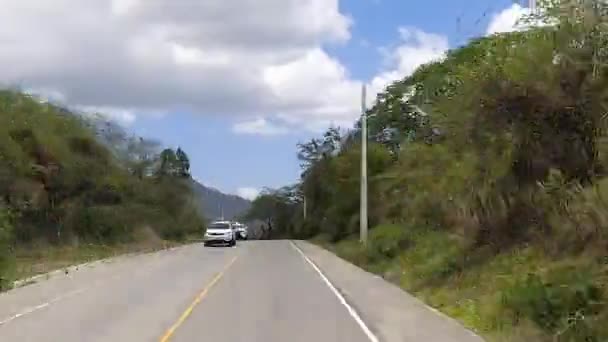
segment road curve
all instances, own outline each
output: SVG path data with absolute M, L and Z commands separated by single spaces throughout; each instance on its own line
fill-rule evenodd
M 403 320 L 416 322 L 417 316 L 432 329 L 424 329 L 424 334 L 443 330 L 438 325 L 446 325 L 447 332 L 432 341 L 480 341 L 456 325 L 450 326 L 429 311 L 410 301 L 400 302 L 401 293 L 385 289 L 370 276 L 344 265 L 338 258 L 301 242 L 296 245 L 288 241 L 240 241 L 236 248 L 208 247 L 196 244 L 160 252 L 119 258 L 48 279 L 0 295 L 0 341 L 23 342 L 35 341 L 66 342 L 137 341 L 184 342 L 193 341 L 236 342 L 374 342 L 378 340 L 372 330 L 379 329 L 381 341 L 416 341 L 423 336 Z M 356 293 L 358 302 L 352 307 L 341 293 L 347 296 Z M 368 322 L 358 316 L 357 303 L 373 322 Z M 332 277 L 349 288 L 336 288 L 328 278 Z M 368 289 L 350 285 L 354 280 L 356 284 L 375 287 Z M 373 312 L 379 308 L 383 310 L 383 314 Z M 342 277 L 347 271 L 350 278 Z

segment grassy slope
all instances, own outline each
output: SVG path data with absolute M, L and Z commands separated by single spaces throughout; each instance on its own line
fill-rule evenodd
M 182 245 L 188 243 L 199 242 L 200 240 L 193 237 L 181 241 L 163 240 L 159 240 L 135 243 L 115 245 L 89 244 L 83 244 L 76 246 L 51 246 L 32 248 L 19 248 L 15 253 L 15 266 L 10 277 L 15 280 L 19 280 L 61 269 L 78 264 L 85 263 L 131 253 L 146 253 Z
M 600 341 L 607 336 L 602 322 L 608 314 L 601 306 L 598 316 L 577 324 L 576 320 L 567 324 L 557 333 L 541 329 L 539 325 L 523 315 L 517 319 L 512 306 L 505 304 L 511 298 L 517 297 L 521 301 L 541 296 L 528 288 L 522 293 L 517 293 L 518 285 L 524 284 L 527 276 L 532 273 L 552 280 L 556 286 L 572 292 L 583 291 L 589 283 L 605 283 L 608 265 L 590 254 L 553 256 L 547 255 L 540 246 L 522 245 L 496 255 L 476 255 L 481 259 L 457 271 L 453 269 L 458 259 L 464 257 L 457 238 L 442 232 L 428 231 L 410 234 L 407 245 L 390 252 L 384 245 L 384 255 L 377 237 L 371 236 L 369 247 L 364 249 L 355 237 L 331 244 L 323 236 L 315 238 L 314 242 L 334 252 L 339 256 L 383 277 L 422 299 L 431 306 L 458 320 L 465 326 L 475 331 L 490 341 L 556 341 L 584 341 L 586 336 L 591 341 Z M 395 226 L 380 226 L 376 230 L 390 230 Z
M 139 176 L 124 166 L 136 167 L 142 164 L 137 156 L 121 157 L 107 146 L 101 144 L 89 123 L 77 115 L 17 92 L 0 90 L 0 289 L 10 287 L 14 280 L 75 264 L 127 252 L 147 251 L 188 241 L 188 237 L 201 232 L 203 222 L 184 180 L 174 176 L 156 177 L 151 175 Z M 123 137 L 113 142 L 117 145 L 130 145 L 134 151 L 143 140 Z

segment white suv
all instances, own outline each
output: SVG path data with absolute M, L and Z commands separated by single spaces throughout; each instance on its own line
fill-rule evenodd
M 236 234 L 231 222 L 227 221 L 217 221 L 212 223 L 208 226 L 204 236 L 204 245 L 207 246 L 213 243 L 217 243 L 226 244 L 229 246 L 236 246 Z

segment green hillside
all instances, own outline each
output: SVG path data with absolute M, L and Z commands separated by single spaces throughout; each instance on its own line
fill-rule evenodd
M 448 53 L 445 59 L 419 67 L 414 74 L 394 83 L 379 95 L 369 112 L 370 144 L 368 153 L 370 237 L 366 246 L 359 243 L 360 123 L 345 135 L 332 128 L 322 137 L 297 146 L 304 170 L 299 184 L 264 194 L 254 201 L 249 216 L 272 222 L 275 237 L 310 238 L 363 267 L 385 277 L 493 341 L 607 341 L 608 308 L 606 304 L 608 276 L 608 159 L 606 114 L 608 110 L 608 31 L 605 11 L 572 3 L 548 9 L 545 20 L 556 24 L 523 32 L 483 37 Z
M 190 178 L 188 157 L 183 150 L 161 149 L 158 144 L 141 138 L 130 137 L 116 125 L 74 113 L 24 94 L 7 90 L 0 92 L 0 274 L 2 287 L 9 286 L 14 277 L 18 275 L 21 260 L 50 255 L 40 252 L 52 248 L 93 248 L 97 246 L 123 246 L 181 240 L 202 229 L 202 218 L 198 211 L 189 186 Z

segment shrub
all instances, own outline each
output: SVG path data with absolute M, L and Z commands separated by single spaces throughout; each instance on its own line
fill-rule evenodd
M 594 275 L 589 271 L 572 266 L 567 266 L 554 269 L 544 276 L 537 274 L 530 274 L 519 280 L 510 288 L 502 293 L 502 304 L 514 313 L 515 320 L 526 319 L 532 321 L 546 331 L 560 336 L 561 340 L 576 341 L 596 341 L 591 339 L 593 327 L 589 325 L 590 319 L 598 313 L 602 307 L 602 293 L 599 287 L 594 281 Z
M 551 213 L 550 221 L 555 237 L 553 244 L 552 249 L 558 252 L 568 251 L 579 252 L 583 250 L 588 246 L 592 244 L 599 246 L 599 250 L 605 250 L 608 246 L 608 217 L 607 213 L 608 179 L 602 179 L 595 184 L 584 188 L 579 186 L 572 186 L 568 188 L 560 189 L 564 197 Z
M 13 242 L 13 228 L 11 222 L 11 216 L 9 211 L 0 202 L 0 290 L 10 287 L 11 275 L 14 267 Z
M 465 261 L 464 246 L 462 242 L 453 238 L 454 237 L 442 231 L 420 230 L 411 231 L 410 237 L 412 246 L 401 256 L 401 263 L 404 270 L 404 277 L 402 280 L 405 286 L 411 289 L 415 289 L 446 278 L 455 273 L 462 271 Z
M 368 269 L 370 261 L 366 250 L 359 240 L 354 238 L 343 240 L 336 244 L 335 250 L 338 255 L 343 258 L 361 267 Z
M 367 253 L 371 261 L 379 261 L 387 259 L 391 259 L 397 256 L 401 250 L 405 249 L 410 243 L 404 226 L 388 224 L 386 225 L 381 225 L 374 228 L 370 231 L 369 242 L 367 250 Z

